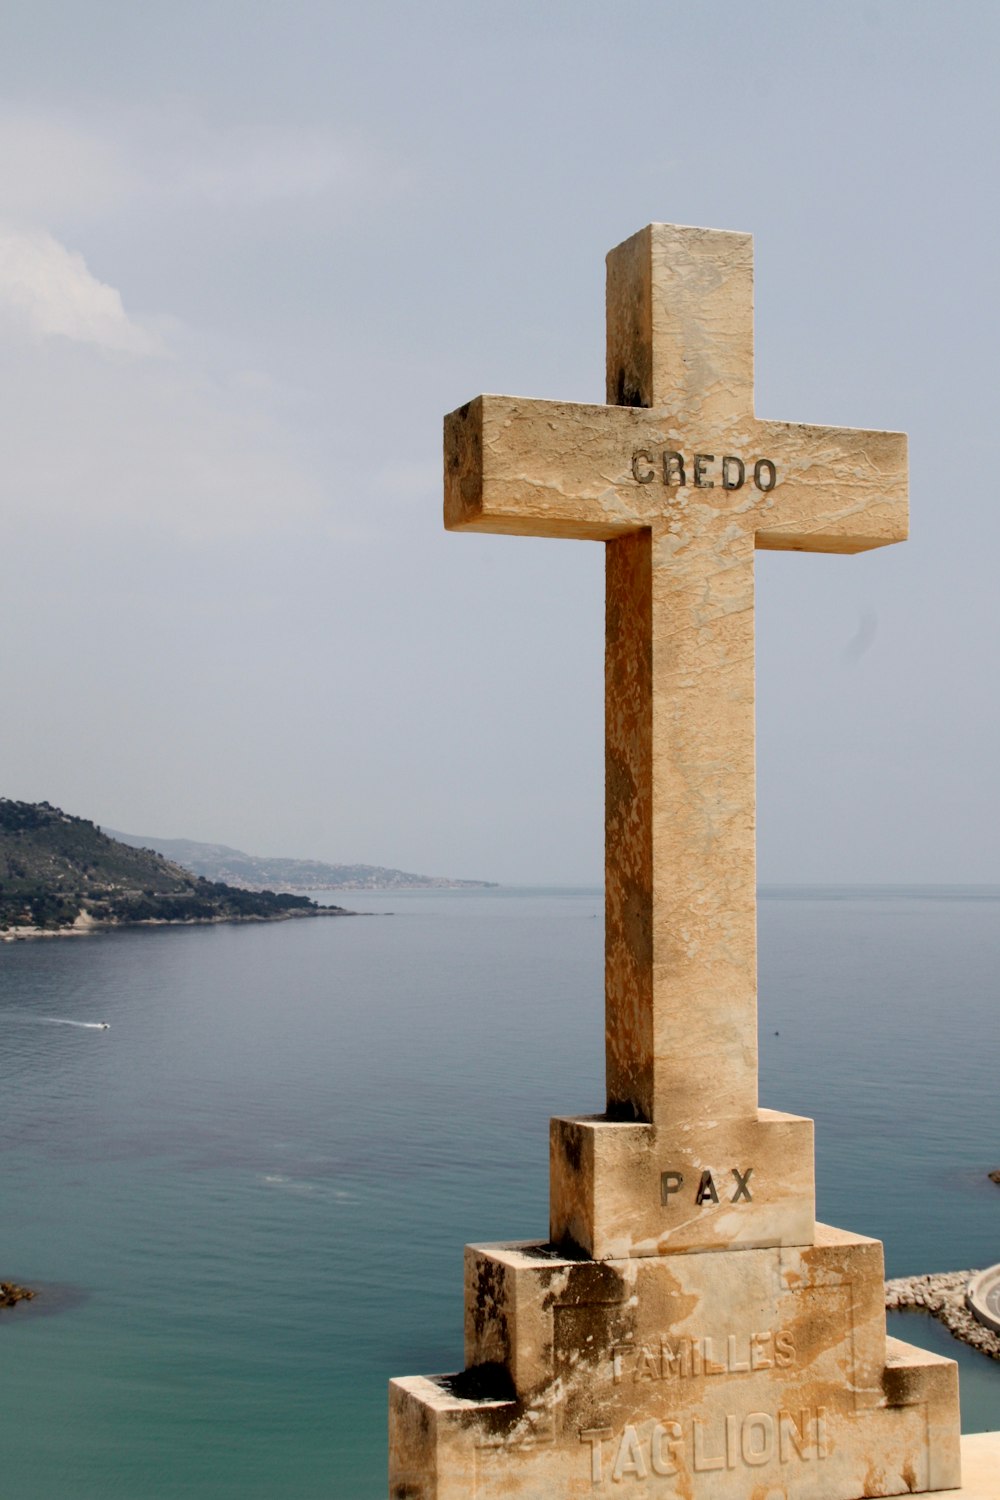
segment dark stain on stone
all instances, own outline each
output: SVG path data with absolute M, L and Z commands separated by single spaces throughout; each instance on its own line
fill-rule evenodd
M 510 1340 L 508 1320 L 505 1308 L 506 1300 L 506 1284 L 501 1268 L 492 1259 L 479 1260 L 472 1316 L 476 1342 L 482 1344 L 486 1330 L 491 1326 L 495 1331 L 495 1338 L 504 1354 L 509 1354 Z
M 609 750 L 606 755 L 605 775 L 606 779 L 606 810 L 610 815 L 622 807 L 628 808 L 637 797 L 638 790 L 632 769 L 625 761 L 623 757 Z
M 566 1275 L 555 1288 L 547 1291 L 542 1303 L 543 1309 L 547 1311 L 554 1307 L 573 1307 L 622 1303 L 625 1296 L 623 1278 L 608 1263 L 593 1260 L 571 1241 L 559 1245 L 560 1259 L 574 1261 L 570 1267 L 564 1267 Z
M 915 1372 L 912 1367 L 905 1365 L 888 1365 L 884 1368 L 882 1383 L 886 1406 L 891 1408 L 910 1405 L 920 1398 L 920 1371 Z
M 505 1366 L 497 1362 L 490 1362 L 470 1367 L 454 1375 L 440 1378 L 436 1383 L 451 1395 L 459 1399 L 488 1402 L 515 1402 L 516 1392 L 512 1378 Z
M 606 607 L 605 611 L 606 637 L 607 641 L 616 641 L 621 631 L 622 617 L 621 607 L 616 598 L 612 596 L 611 590 L 606 590 Z
M 560 1304 L 581 1306 L 597 1303 L 621 1303 L 626 1297 L 624 1278 L 612 1265 L 606 1262 L 589 1259 L 570 1267 L 565 1288 L 560 1298 Z
M 615 392 L 615 405 L 638 408 L 645 407 L 649 404 L 644 400 L 641 390 L 630 382 L 624 369 L 620 367 L 617 373 Z
M 645 974 L 651 969 L 653 954 L 652 928 L 653 924 L 651 882 L 643 878 L 638 879 L 623 875 L 620 882 L 621 888 L 619 903 L 621 932 L 628 950 L 641 974 Z M 643 869 L 642 875 L 646 878 L 647 872 Z
M 553 1254 L 561 1259 L 575 1261 L 588 1261 L 590 1257 L 587 1252 L 568 1232 L 552 1245 Z
M 559 1250 L 550 1242 L 522 1245 L 519 1253 L 529 1259 L 537 1259 L 545 1261 L 553 1261 L 561 1258 Z M 555 1272 L 556 1268 L 552 1267 L 547 1274 L 549 1279 Z M 543 1279 L 547 1273 L 542 1273 Z
M 608 1122 L 617 1123 L 630 1123 L 649 1124 L 650 1120 L 638 1107 L 633 1099 L 609 1099 L 606 1110 L 602 1118 Z
M 561 1140 L 564 1157 L 572 1172 L 577 1175 L 581 1170 L 582 1138 L 580 1131 L 564 1128 L 561 1134 Z

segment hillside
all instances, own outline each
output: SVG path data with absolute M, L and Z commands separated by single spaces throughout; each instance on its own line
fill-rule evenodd
M 343 914 L 339 907 L 320 907 L 301 895 L 268 891 L 253 892 L 200 877 L 150 849 L 133 847 L 106 835 L 91 821 L 70 815 L 46 802 L 35 804 L 0 798 L 0 929 L 13 932 L 27 928 L 54 930 L 74 925 L 116 925 L 141 922 L 207 922 L 276 919 L 299 916 Z
M 390 868 L 360 864 L 336 864 L 279 857 L 255 856 L 227 846 L 182 839 L 161 839 L 107 830 L 112 837 L 124 844 L 152 849 L 199 875 L 245 889 L 257 891 L 275 887 L 285 890 L 367 890 L 485 888 L 495 886 L 493 882 L 452 879 L 414 874 Z

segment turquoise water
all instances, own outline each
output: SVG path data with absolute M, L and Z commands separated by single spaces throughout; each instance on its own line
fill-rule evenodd
M 602 1106 L 602 906 L 598 891 L 368 894 L 352 903 L 392 917 L 130 932 L 1 947 L 0 1275 L 42 1287 L 39 1302 L 0 1316 L 1 1500 L 272 1500 L 276 1496 L 379 1500 L 385 1495 L 385 1381 L 394 1374 L 450 1370 L 460 1366 L 462 1247 L 465 1241 L 542 1236 L 547 1222 L 547 1116 Z M 984 1175 L 1000 1162 L 1000 1095 L 997 1083 L 1000 891 L 765 892 L 761 904 L 761 1102 L 815 1116 L 821 1217 L 885 1240 L 889 1275 L 1000 1261 L 1000 1193 Z M 960 1359 L 965 1429 L 1000 1427 L 1000 1366 L 956 1344 L 937 1324 L 907 1314 L 893 1330 Z M 108 1032 L 52 1022 L 109 1020 Z

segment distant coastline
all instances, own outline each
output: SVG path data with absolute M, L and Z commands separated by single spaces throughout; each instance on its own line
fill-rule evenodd
M 268 889 L 299 893 L 314 891 L 377 891 L 495 889 L 497 882 L 441 876 L 430 876 L 377 865 L 337 863 L 276 856 L 259 856 L 225 845 L 188 840 L 140 836 L 105 828 L 105 834 L 130 847 L 151 850 L 199 876 L 240 889 L 260 892 Z
M 50 936 L 76 936 L 116 927 L 206 925 L 227 922 L 281 921 L 301 917 L 355 915 L 338 906 L 320 905 L 303 894 L 265 889 L 254 891 L 207 879 L 149 849 L 135 847 L 111 838 L 90 821 L 70 814 L 48 803 L 28 803 L 0 797 L 0 938 L 7 942 Z
M 390 867 L 256 856 L 228 846 L 183 839 L 160 839 L 115 832 L 45 802 L 29 803 L 0 796 L 0 941 L 11 942 L 48 937 L 77 937 L 118 927 L 192 926 L 236 922 L 283 921 L 301 917 L 359 915 L 340 906 L 316 902 L 315 892 L 411 892 L 497 889 L 497 882 L 423 875 Z

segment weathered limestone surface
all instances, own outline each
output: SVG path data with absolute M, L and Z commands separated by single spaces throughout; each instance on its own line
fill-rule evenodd
M 879 1243 L 819 1226 L 815 1246 L 606 1261 L 568 1260 L 539 1245 L 470 1246 L 466 1266 L 466 1364 L 494 1389 L 471 1400 L 458 1388 L 420 1379 L 394 1382 L 396 1494 L 414 1497 L 510 1496 L 525 1500 L 604 1494 L 746 1496 L 749 1479 L 764 1497 L 884 1495 L 952 1485 L 958 1477 L 958 1432 L 952 1419 L 958 1384 L 954 1363 L 886 1340 L 882 1299 L 882 1255 Z M 446 1453 L 448 1462 L 428 1489 L 428 1470 Z
M 757 1106 L 753 561 L 755 547 L 854 553 L 907 535 L 905 436 L 758 420 L 753 407 L 752 245 L 749 236 L 653 224 L 608 256 L 608 402 L 604 407 L 483 395 L 445 419 L 445 523 L 449 528 L 590 539 L 606 543 L 606 1110 L 603 1116 L 552 1120 L 549 1241 L 467 1249 L 465 1369 L 459 1376 L 394 1380 L 389 1397 L 391 1500 L 821 1500 L 845 1500 L 956 1487 L 960 1473 L 956 1365 L 886 1338 L 881 1245 L 815 1224 L 812 1122 Z

